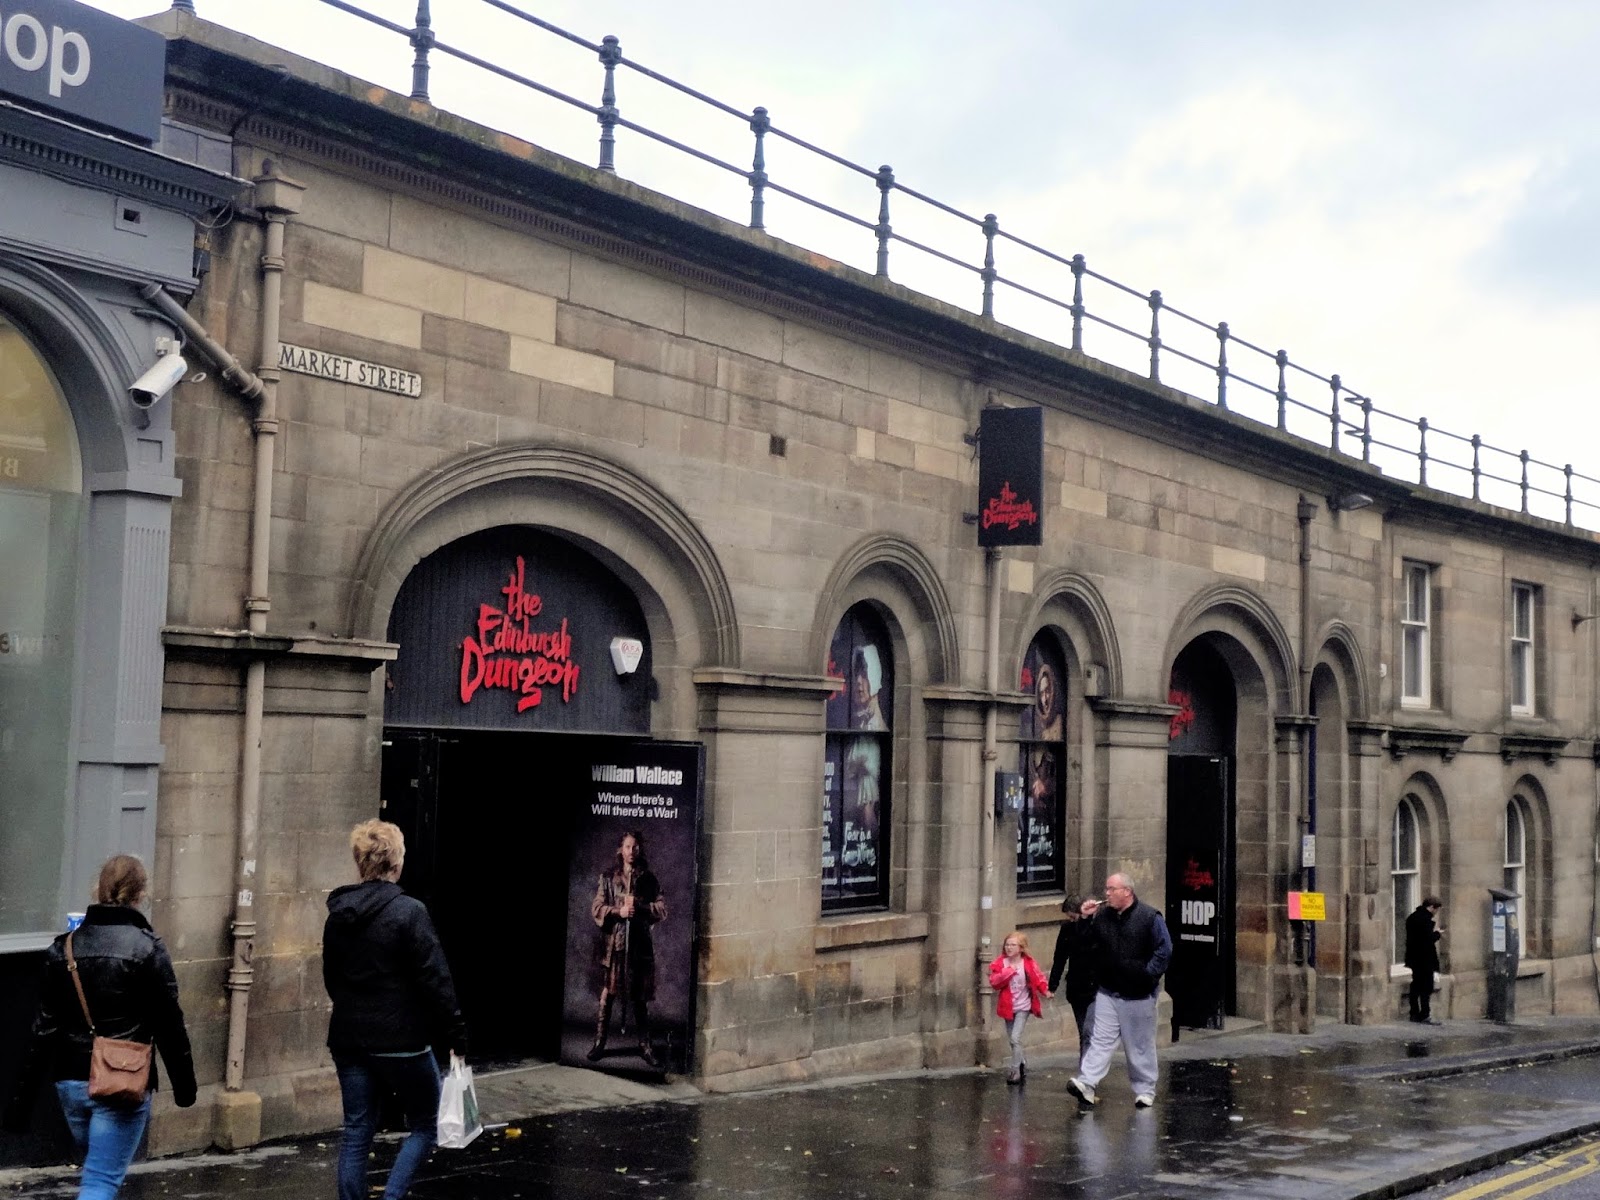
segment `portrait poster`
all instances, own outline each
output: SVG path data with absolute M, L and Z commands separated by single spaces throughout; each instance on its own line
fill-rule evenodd
M 704 748 L 702 744 L 608 739 L 596 739 L 581 784 L 574 792 L 572 855 L 569 876 L 561 1062 L 600 1070 L 637 1074 L 687 1073 L 691 1067 L 694 1035 L 695 961 L 699 830 L 704 772 Z
M 857 606 L 842 619 L 829 650 L 828 675 L 841 685 L 827 700 L 825 716 L 827 731 L 823 796 L 822 896 L 826 904 L 867 905 L 879 902 L 885 893 L 887 866 L 884 814 L 888 776 L 889 735 L 893 722 L 894 666 L 890 641 L 880 622 Z

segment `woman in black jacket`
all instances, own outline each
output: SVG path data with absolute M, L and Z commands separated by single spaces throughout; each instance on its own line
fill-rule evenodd
M 1074 1013 L 1079 1042 L 1080 1059 L 1088 1044 L 1088 1021 L 1096 990 L 1093 960 L 1094 945 L 1087 935 L 1088 927 L 1081 915 L 1082 897 L 1072 893 L 1062 904 L 1063 922 L 1058 933 L 1048 984 L 1050 997 L 1055 995 L 1064 977 L 1066 984 L 1066 998 Z
M 143 1101 L 129 1106 L 89 1098 L 90 1053 L 94 1036 L 155 1044 L 166 1066 L 178 1107 L 194 1105 L 197 1091 L 192 1057 L 171 961 L 163 943 L 137 908 L 148 895 L 148 875 L 141 861 L 130 855 L 115 855 L 101 867 L 95 899 L 76 931 L 58 936 L 47 951 L 39 1007 L 19 1077 L 18 1092 L 6 1111 L 5 1126 L 13 1130 L 26 1129 L 33 1097 L 45 1075 L 54 1080 L 66 1122 L 83 1157 L 79 1200 L 115 1200 L 149 1121 L 151 1091 L 158 1085 L 154 1059 Z M 92 1033 L 68 967 L 68 941 L 94 1028 Z
M 324 984 L 333 1004 L 328 1037 L 341 1088 L 344 1122 L 338 1174 L 338 1200 L 362 1200 L 367 1196 L 366 1169 L 384 1091 L 395 1092 L 403 1107 L 409 1132 L 398 1153 L 383 1193 L 385 1200 L 402 1198 L 434 1145 L 441 1082 L 432 1047 L 442 1042 L 456 1056 L 466 1055 L 466 1032 L 447 963 L 425 906 L 402 891 L 397 882 L 403 868 L 405 851 L 402 831 L 393 824 L 373 819 L 356 826 L 349 841 L 362 883 L 338 888 L 329 895 L 323 945 Z

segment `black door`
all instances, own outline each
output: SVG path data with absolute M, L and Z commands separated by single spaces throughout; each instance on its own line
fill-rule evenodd
M 559 735 L 491 732 L 387 731 L 383 764 L 383 816 L 403 828 L 408 842 L 402 886 L 427 904 L 448 958 L 468 1028 L 473 1061 L 482 1064 L 558 1057 L 566 936 L 569 829 L 565 828 L 567 807 L 557 802 L 571 767 L 570 739 Z
M 1233 941 L 1232 816 L 1230 811 L 1228 759 L 1199 755 L 1172 755 L 1168 757 L 1167 810 L 1167 921 L 1175 946 L 1166 986 L 1173 1001 L 1174 1027 L 1221 1029 L 1224 1015 L 1233 1008 L 1235 978 Z

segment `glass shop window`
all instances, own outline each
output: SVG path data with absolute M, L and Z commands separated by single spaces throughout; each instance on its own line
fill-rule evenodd
M 849 609 L 833 637 L 827 673 L 841 684 L 826 702 L 826 756 L 824 768 L 822 867 L 822 904 L 824 911 L 882 907 L 888 904 L 888 879 L 894 678 L 892 647 L 885 625 L 869 605 L 859 604 Z

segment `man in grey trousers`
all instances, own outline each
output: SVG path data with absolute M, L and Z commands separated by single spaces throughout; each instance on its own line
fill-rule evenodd
M 1085 1107 L 1097 1103 L 1097 1087 L 1108 1072 L 1113 1051 L 1121 1040 L 1138 1109 L 1153 1106 L 1158 1075 L 1156 1048 L 1156 1012 L 1160 979 L 1171 960 L 1171 937 L 1160 913 L 1137 899 L 1130 878 L 1117 872 L 1106 879 L 1104 904 L 1085 899 L 1081 912 L 1089 920 L 1086 936 L 1092 946 L 1098 989 L 1093 1010 L 1093 1028 L 1088 1050 L 1082 1057 L 1079 1074 L 1069 1080 L 1067 1086 Z

